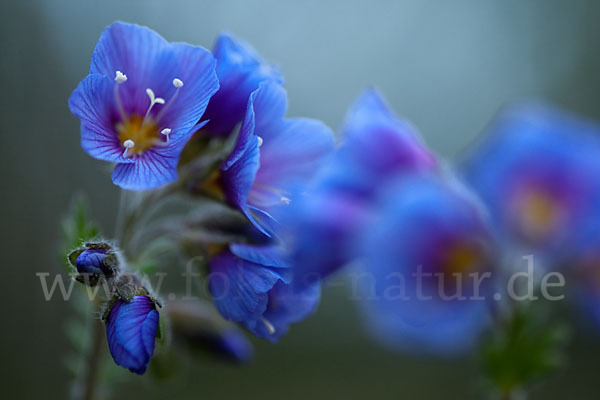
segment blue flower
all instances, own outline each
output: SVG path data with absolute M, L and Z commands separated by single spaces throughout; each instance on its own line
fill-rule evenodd
M 210 264 L 211 278 L 209 287 L 218 310 L 226 319 L 243 323 L 256 336 L 276 341 L 287 331 L 288 325 L 302 319 L 313 311 L 319 299 L 319 286 L 314 285 L 299 292 L 291 285 L 289 266 L 283 246 L 276 233 L 281 230 L 276 218 L 287 212 L 287 208 L 315 174 L 318 168 L 334 146 L 332 132 L 321 122 L 302 118 L 286 119 L 287 102 L 286 93 L 279 83 L 265 80 L 249 97 L 246 112 L 233 151 L 220 167 L 220 184 L 226 201 L 242 212 L 257 229 L 265 246 L 231 244 L 229 249 L 214 257 Z
M 471 193 L 456 181 L 444 181 L 437 177 L 418 174 L 404 179 L 381 196 L 377 217 L 363 230 L 364 234 L 359 243 L 363 244 L 364 270 L 367 274 L 362 298 L 368 327 L 381 342 L 394 348 L 423 350 L 444 353 L 460 352 L 474 345 L 478 336 L 489 321 L 488 310 L 492 287 L 491 280 L 494 258 L 493 242 L 484 211 Z
M 600 127 L 550 107 L 538 105 L 521 105 L 505 111 L 494 121 L 486 135 L 465 162 L 464 170 L 467 181 L 473 186 L 490 209 L 499 238 L 509 249 L 533 251 L 552 260 L 562 256 L 577 244 L 586 240 L 584 226 L 600 202 L 600 142 L 598 138 Z
M 299 291 L 291 284 L 289 267 L 285 254 L 280 247 L 270 246 L 260 247 L 232 244 L 228 250 L 219 254 L 212 259 L 210 264 L 209 289 L 218 310 L 226 319 L 243 323 L 254 335 L 275 342 L 286 333 L 290 324 L 302 320 L 314 311 L 320 298 L 320 286 L 316 284 Z
M 284 79 L 275 67 L 264 62 L 256 51 L 248 44 L 227 33 L 223 33 L 218 38 L 213 48 L 213 54 L 217 61 L 216 70 L 220 85 L 219 91 L 211 98 L 203 118 L 209 121 L 202 131 L 211 135 L 229 135 L 237 124 L 243 120 L 250 94 L 258 88 L 261 82 L 266 81 L 282 84 Z
M 323 186 L 329 191 L 341 192 L 349 196 L 367 201 L 371 201 L 380 189 L 387 187 L 387 182 L 407 173 L 437 171 L 439 167 L 436 157 L 424 144 L 417 130 L 408 122 L 395 115 L 378 91 L 371 89 L 363 93 L 349 109 L 341 133 L 343 142 L 334 159 L 320 177 Z
M 281 225 L 285 231 L 282 235 L 289 238 L 290 255 L 294 269 L 295 281 L 301 284 L 313 282 L 325 277 L 339 269 L 359 255 L 354 241 L 357 233 L 361 232 L 371 215 L 378 193 L 400 177 L 416 172 L 437 173 L 439 169 L 438 162 L 422 141 L 414 127 L 394 114 L 377 91 L 368 89 L 349 109 L 342 131 L 343 143 L 316 178 L 316 182 L 307 195 L 292 203 L 289 211 L 282 218 Z
M 272 216 L 281 213 L 284 208 L 292 202 L 291 193 L 306 185 L 316 172 L 321 163 L 334 147 L 333 136 L 329 128 L 319 121 L 302 118 L 285 119 L 287 104 L 286 92 L 278 83 L 264 82 L 250 96 L 245 117 L 233 151 L 220 167 L 222 188 L 227 202 L 241 211 L 255 227 L 267 236 L 271 236 L 275 220 Z
M 111 354 L 116 364 L 129 369 L 132 373 L 143 374 L 146 370 L 154 351 L 155 343 L 159 320 L 159 315 L 152 300 L 148 296 L 140 295 L 135 297 L 129 302 L 119 299 L 113 304 L 106 321 L 106 330 L 108 343 Z
M 212 95 L 216 92 L 219 86 L 215 70 L 215 60 L 211 53 L 202 48 L 182 43 L 168 43 L 154 31 L 140 26 L 117 22 L 106 28 L 93 52 L 89 74 L 75 90 L 69 100 L 69 108 L 81 121 L 81 146 L 92 157 L 117 164 L 112 175 L 113 183 L 126 189 L 143 190 L 158 187 L 176 179 L 178 158 L 189 137 L 203 125 L 198 123 Z

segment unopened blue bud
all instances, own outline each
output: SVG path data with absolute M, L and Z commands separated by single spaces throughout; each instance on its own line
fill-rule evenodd
M 118 251 L 112 248 L 108 243 L 102 242 L 88 242 L 81 247 L 70 252 L 67 257 L 69 263 L 77 272 L 76 281 L 90 286 L 94 286 L 104 279 L 113 278 L 119 270 L 119 260 Z
M 92 248 L 84 251 L 77 257 L 75 264 L 77 271 L 81 274 L 87 273 L 97 275 L 110 275 L 112 271 L 108 267 L 104 262 L 107 254 L 108 250 L 104 248 Z
M 155 344 L 155 339 L 157 335 L 159 322 L 159 314 L 152 299 L 144 295 L 138 295 L 128 302 L 118 298 L 112 305 L 106 320 L 106 329 L 108 345 L 112 356 L 115 363 L 137 374 L 144 374 L 154 352 Z

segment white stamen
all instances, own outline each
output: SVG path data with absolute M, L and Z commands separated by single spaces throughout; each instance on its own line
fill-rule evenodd
M 171 130 L 170 128 L 166 128 L 162 130 L 161 133 L 162 134 L 166 136 L 166 143 L 169 143 L 169 136 L 171 132 Z
M 134 141 L 129 139 L 128 139 L 123 142 L 123 146 L 125 147 L 125 150 L 123 154 L 123 157 L 126 157 L 129 149 L 134 147 L 135 145 Z
M 263 143 L 263 141 L 262 137 L 258 136 L 257 135 L 258 143 L 258 147 L 261 147 Z
M 156 120 L 160 120 L 160 119 L 166 112 L 166 111 L 174 101 L 177 96 L 179 92 L 179 89 L 183 86 L 183 82 L 179 79 L 178 78 L 174 78 L 172 82 L 172 83 L 175 88 L 175 93 L 171 97 L 168 102 L 164 107 L 162 107 L 160 111 L 156 117 Z M 160 104 L 164 104 L 164 101 Z
M 142 127 L 144 125 L 149 115 L 151 110 L 156 103 L 161 104 L 165 104 L 165 100 L 164 99 L 159 97 L 155 97 L 155 95 L 152 89 L 148 88 L 147 87 L 146 92 L 147 94 L 150 99 L 150 104 L 147 110 L 142 123 Z
M 115 74 L 115 78 L 114 80 L 119 84 L 121 84 L 127 81 L 127 76 L 120 71 L 116 71 Z
M 289 205 L 291 203 L 291 199 L 287 198 L 289 197 L 282 196 L 280 199 L 280 202 L 286 204 L 284 205 Z
M 275 327 L 266 319 L 263 317 L 261 317 L 261 321 L 265 326 L 269 332 L 269 334 L 273 335 L 276 331 Z
M 146 92 L 150 99 L 151 103 L 150 107 L 152 107 L 155 103 L 164 104 L 165 102 L 164 98 L 156 97 L 152 89 L 148 88 L 147 87 Z
M 119 86 L 127 80 L 127 76 L 120 71 L 115 71 L 115 82 L 113 94 L 115 99 L 115 103 L 122 120 L 124 123 L 128 120 L 123 108 L 121 100 L 119 94 Z

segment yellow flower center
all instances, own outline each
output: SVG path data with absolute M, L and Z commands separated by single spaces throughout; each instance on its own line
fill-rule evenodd
M 483 256 L 482 249 L 477 245 L 465 243 L 459 243 L 451 248 L 447 254 L 444 261 L 444 272 L 451 274 L 465 274 L 477 270 L 480 266 Z
M 555 231 L 559 224 L 562 217 L 562 209 L 555 199 L 545 193 L 538 191 L 531 191 L 519 199 L 517 216 L 519 219 L 518 223 L 522 234 L 527 238 L 534 241 L 542 240 Z
M 133 142 L 134 146 L 129 149 L 127 154 L 131 155 L 136 154 L 141 154 L 153 146 L 160 142 L 158 127 L 154 122 L 147 118 L 144 123 L 144 118 L 138 115 L 132 115 L 125 121 L 121 122 L 116 125 L 116 129 L 118 133 L 120 142 L 123 144 L 128 140 Z

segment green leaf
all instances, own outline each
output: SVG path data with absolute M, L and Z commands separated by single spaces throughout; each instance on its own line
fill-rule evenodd
M 549 305 L 542 301 L 537 301 L 524 304 L 514 304 L 512 312 L 498 323 L 494 331 L 483 345 L 481 349 L 482 364 L 488 383 L 503 395 L 518 392 L 527 388 L 556 371 L 564 364 L 564 347 L 568 341 L 569 333 L 567 326 L 563 323 L 552 319 Z
M 83 195 L 78 195 L 73 198 L 71 206 L 68 213 L 62 221 L 62 231 L 63 237 L 60 252 L 62 258 L 70 273 L 70 267 L 65 255 L 70 253 L 73 249 L 81 246 L 84 242 L 92 240 L 98 236 L 99 231 L 95 223 L 92 222 L 88 216 L 88 211 L 87 202 Z

